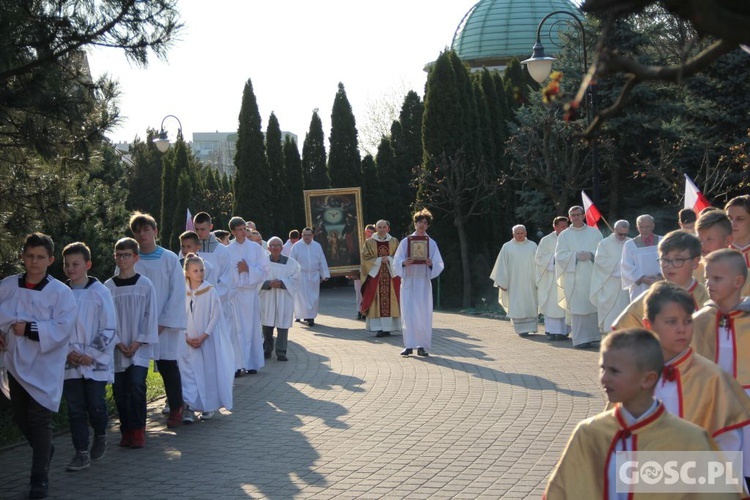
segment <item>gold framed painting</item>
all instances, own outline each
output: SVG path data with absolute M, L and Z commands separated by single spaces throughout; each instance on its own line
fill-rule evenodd
M 312 228 L 315 240 L 321 245 L 327 261 L 331 276 L 349 275 L 355 272 L 359 273 L 360 263 L 360 250 L 363 244 L 363 232 L 361 194 L 361 187 L 312 190 L 304 190 L 306 222 L 308 227 Z

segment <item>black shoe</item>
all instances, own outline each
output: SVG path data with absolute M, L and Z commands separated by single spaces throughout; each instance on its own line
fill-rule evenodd
M 30 487 L 28 498 L 31 499 L 38 499 L 47 498 L 48 492 L 49 484 L 47 480 L 42 480 L 38 481 L 32 481 Z
M 238 378 L 244 375 L 244 374 L 242 369 L 237 369 L 234 375 L 235 378 Z
M 524 338 L 529 337 L 530 333 L 528 332 L 524 332 L 522 333 L 518 333 L 518 336 Z
M 247 373 L 253 375 L 258 373 L 258 371 L 254 369 L 249 369 L 251 370 L 247 370 Z
M 356 318 L 357 320 L 361 320 L 363 319 L 363 315 L 359 312 L 358 311 Z
M 90 452 L 90 457 L 92 461 L 96 461 L 101 459 L 105 454 L 106 450 L 107 438 L 106 434 L 97 437 L 95 434 L 92 446 Z
M 306 319 L 305 321 L 308 326 L 311 327 L 315 325 L 314 319 Z
M 382 331 L 378 331 L 376 334 L 376 338 L 381 338 L 387 336 L 388 336 L 387 332 Z
M 412 354 L 413 353 L 413 349 L 411 348 L 405 348 L 400 354 L 403 356 L 408 356 Z
M 277 360 L 280 361 L 284 362 L 288 361 L 288 359 L 286 355 L 277 355 Z
M 592 343 L 590 342 L 585 342 L 587 343 L 583 343 L 573 346 L 573 347 L 577 349 L 588 349 L 592 347 Z
M 429 353 L 423 348 L 419 347 L 417 350 L 417 355 L 425 357 L 429 357 Z
M 295 319 L 295 322 L 297 322 L 301 323 L 303 321 L 300 319 Z

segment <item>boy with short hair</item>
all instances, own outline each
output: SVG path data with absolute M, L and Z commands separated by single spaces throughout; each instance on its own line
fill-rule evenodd
M 693 351 L 690 345 L 693 338 L 693 321 L 694 305 L 692 296 L 682 288 L 667 281 L 652 285 L 646 296 L 646 315 L 644 322 L 646 327 L 656 333 L 659 338 L 666 363 L 665 368 L 655 390 L 655 397 L 663 402 L 668 411 L 706 429 L 716 441 L 718 446 L 725 451 L 740 451 L 742 442 L 742 428 L 750 424 L 750 400 L 736 380 L 722 370 L 718 365 Z
M 91 461 L 102 459 L 106 450 L 108 411 L 106 400 L 106 384 L 114 381 L 113 370 L 113 352 L 115 345 L 117 321 L 111 292 L 101 282 L 87 274 L 92 265 L 90 249 L 82 241 L 68 244 L 63 250 L 63 269 L 68 279 L 66 283 L 72 290 L 77 302 L 78 314 L 75 331 L 70 340 L 66 366 L 63 393 L 66 398 L 72 442 L 76 453 L 65 470 L 77 471 L 90 467 Z M 89 421 L 94 431 L 93 443 L 89 455 Z
M 156 292 L 150 279 L 135 272 L 135 266 L 139 259 L 139 245 L 133 238 L 122 238 L 116 242 L 114 256 L 118 273 L 103 284 L 108 288 L 113 298 L 117 319 L 117 342 L 114 357 L 114 375 L 113 393 L 120 421 L 121 438 L 120 447 L 142 448 L 145 444 L 146 406 L 146 378 L 150 362 L 158 343 L 157 307 Z
M 230 243 L 230 238 L 231 234 L 229 231 L 225 230 L 215 230 L 213 233 L 218 241 L 223 245 L 227 247 Z
M 703 257 L 716 250 L 730 247 L 733 239 L 731 222 L 725 213 L 719 210 L 716 210 L 703 213 L 696 223 L 696 231 L 701 243 L 701 252 Z M 697 281 L 705 286 L 704 262 L 702 258 L 698 267 L 694 272 L 694 276 Z
M 260 318 L 260 304 L 258 287 L 268 278 L 270 271 L 270 262 L 263 248 L 247 238 L 247 223 L 240 217 L 232 217 L 228 225 L 235 238 L 227 248 L 229 256 L 229 267 L 231 274 L 231 284 L 228 303 L 228 317 L 230 321 L 230 329 L 235 356 L 235 376 L 241 376 L 243 371 L 254 375 L 264 364 L 263 339 Z
M 3 390 L 10 399 L 13 420 L 32 448 L 32 461 L 29 498 L 45 498 L 49 490 L 48 470 L 53 453 L 51 424 L 52 414 L 58 411 L 63 389 L 63 375 L 70 337 L 74 333 L 77 311 L 76 299 L 70 289 L 47 273 L 47 269 L 54 261 L 54 243 L 50 237 L 41 233 L 31 233 L 25 238 L 21 256 L 26 272 L 4 278 L 0 284 L 0 349 L 3 354 L 4 368 L 9 388 Z
M 693 296 L 696 311 L 708 300 L 708 294 L 704 286 L 697 282 L 693 277 L 693 273 L 697 266 L 701 255 L 701 247 L 700 240 L 693 234 L 683 230 L 677 230 L 669 233 L 662 238 L 658 245 L 659 261 L 664 279 L 685 289 Z M 628 328 L 643 328 L 644 306 L 647 290 L 630 303 L 620 315 L 612 326 L 613 330 Z
M 706 266 L 705 270 L 707 287 L 712 300 L 694 315 L 694 336 L 692 344 L 696 352 L 713 361 L 738 381 L 746 393 L 750 394 L 750 298 L 741 296 L 741 291 L 747 280 L 748 271 L 742 253 L 733 249 L 722 249 L 711 253 L 705 258 Z M 746 428 L 743 432 L 744 474 L 746 478 L 750 477 L 750 434 Z
M 135 211 L 131 216 L 129 226 L 140 247 L 140 256 L 136 263 L 135 271 L 148 278 L 152 283 L 156 291 L 157 302 L 158 340 L 158 350 L 154 354 L 157 368 L 163 379 L 169 407 L 167 425 L 170 429 L 183 424 L 183 406 L 181 378 L 177 361 L 179 350 L 187 325 L 184 304 L 186 293 L 184 274 L 180 265 L 179 259 L 175 253 L 162 247 L 157 244 L 158 229 L 156 221 L 151 215 Z
M 551 476 L 545 494 L 548 500 L 572 499 L 619 498 L 616 479 L 615 454 L 621 451 L 710 451 L 716 449 L 715 444 L 704 429 L 667 412 L 663 404 L 654 398 L 653 393 L 663 368 L 664 362 L 661 345 L 653 333 L 643 329 L 630 329 L 612 332 L 602 340 L 600 360 L 600 381 L 613 408 L 579 423 L 573 433 L 561 458 Z M 740 498 L 736 495 L 727 494 L 726 498 Z
M 202 258 L 204 262 L 205 274 L 205 281 L 213 285 L 215 290 L 218 292 L 216 284 L 218 280 L 218 269 L 207 259 L 203 253 L 199 253 L 202 245 L 202 241 L 196 231 L 184 231 L 179 237 L 182 257 L 180 259 L 180 265 L 184 267 L 185 260 L 186 256 L 192 253 Z
M 732 199 L 726 204 L 725 211 L 731 223 L 732 229 L 732 238 L 731 247 L 739 251 L 743 256 L 747 267 L 750 268 L 750 195 L 741 195 Z M 742 291 L 742 296 L 750 296 L 750 281 L 746 281 L 745 285 Z

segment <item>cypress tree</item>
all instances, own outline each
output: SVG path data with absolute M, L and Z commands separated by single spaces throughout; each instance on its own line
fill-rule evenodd
M 126 204 L 127 209 L 131 211 L 137 210 L 152 214 L 159 214 L 161 210 L 162 168 L 162 155 L 152 142 L 156 132 L 152 129 L 148 129 L 146 141 L 136 138 L 130 149 L 133 160 L 133 168 L 132 173 L 128 180 L 128 192 Z
M 172 220 L 175 209 L 177 182 L 177 176 L 175 172 L 175 168 L 172 151 L 169 151 L 162 156 L 162 176 L 161 183 L 162 187 L 161 191 L 162 193 L 160 215 L 158 223 L 160 238 L 160 242 L 165 248 L 169 248 L 172 230 Z
M 287 185 L 289 193 L 289 203 L 292 210 L 289 225 L 289 229 L 295 228 L 300 229 L 305 226 L 305 219 L 303 181 L 302 163 L 296 141 L 290 137 L 287 136 L 284 141 L 283 150 Z
M 172 232 L 169 241 L 169 248 L 179 254 L 180 246 L 179 236 L 185 231 L 186 215 L 189 201 L 192 199 L 192 185 L 189 173 L 185 171 L 180 173 L 177 185 L 176 207 L 171 222 Z
M 378 172 L 378 186 L 380 194 L 380 202 L 379 207 L 383 212 L 377 215 L 376 219 L 385 218 L 392 222 L 391 230 L 395 236 L 401 236 L 404 230 L 402 227 L 394 227 L 393 221 L 401 218 L 403 214 L 397 212 L 403 205 L 405 200 L 401 199 L 403 186 L 399 184 L 397 172 L 398 167 L 396 162 L 395 153 L 392 145 L 392 141 L 387 137 L 383 137 L 378 147 L 376 158 L 376 164 Z
M 256 99 L 250 78 L 244 86 L 239 121 L 235 159 L 236 173 L 234 192 L 235 214 L 255 220 L 259 225 L 268 224 L 271 220 L 269 207 L 271 201 L 268 188 L 270 184 L 263 132 L 261 126 L 261 120 Z
M 313 112 L 311 120 L 310 127 L 303 144 L 302 157 L 302 164 L 304 184 L 304 190 L 317 189 L 326 189 L 331 187 L 331 182 L 326 167 L 326 153 L 324 143 L 324 137 L 322 124 L 316 108 Z
M 414 177 L 414 170 L 422 163 L 422 125 L 424 109 L 424 104 L 418 94 L 413 91 L 409 91 L 404 100 L 399 116 L 399 120 L 394 122 L 391 131 L 392 145 L 395 153 L 396 169 L 394 173 L 399 185 L 400 198 L 396 206 L 396 215 L 391 220 L 391 231 L 395 234 L 404 234 L 408 232 L 411 221 L 412 206 L 416 199 L 417 190 L 413 183 Z
M 270 182 L 267 187 L 270 192 L 272 202 L 271 209 L 271 217 L 264 223 L 264 230 L 268 232 L 268 237 L 273 235 L 282 236 L 286 234 L 292 218 L 292 208 L 289 202 L 290 195 L 287 186 L 281 130 L 277 117 L 272 111 L 269 119 L 266 137 L 266 147 L 268 162 Z
M 364 221 L 360 221 L 361 225 L 363 226 L 383 217 L 382 213 L 382 205 L 380 196 L 382 192 L 379 188 L 378 177 L 378 173 L 375 161 L 372 155 L 368 154 L 363 158 L 361 167 L 363 175 L 362 192 L 363 213 Z
M 329 139 L 330 144 L 328 164 L 328 173 L 331 180 L 331 187 L 359 187 L 362 181 L 361 162 L 358 144 L 358 135 L 354 116 L 344 88 L 343 83 L 339 83 L 337 92 L 334 100 L 331 117 L 331 133 Z

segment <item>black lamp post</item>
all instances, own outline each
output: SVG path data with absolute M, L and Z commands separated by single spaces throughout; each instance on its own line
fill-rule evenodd
M 181 122 L 176 116 L 172 115 L 166 115 L 161 122 L 160 131 L 157 137 L 152 140 L 160 152 L 164 153 L 168 150 L 170 145 L 167 132 L 164 128 L 164 122 L 169 118 L 173 118 L 177 121 L 179 125 L 178 134 L 180 134 L 182 130 Z
M 560 10 L 546 15 L 540 22 L 537 29 L 536 43 L 534 44 L 532 56 L 528 59 L 523 61 L 533 79 L 541 84 L 546 80 L 551 71 L 554 58 L 545 54 L 544 47 L 541 41 L 541 32 L 543 25 L 550 17 L 562 14 L 572 18 L 575 26 L 579 29 L 582 43 L 583 76 L 588 72 L 588 61 L 585 28 L 580 18 L 570 11 Z M 592 179 L 593 201 L 596 205 L 599 201 L 600 177 L 598 167 L 598 153 L 596 140 L 592 139 Z M 590 125 L 595 115 L 595 87 L 589 83 L 586 93 L 587 100 L 586 105 L 586 116 L 587 126 Z

